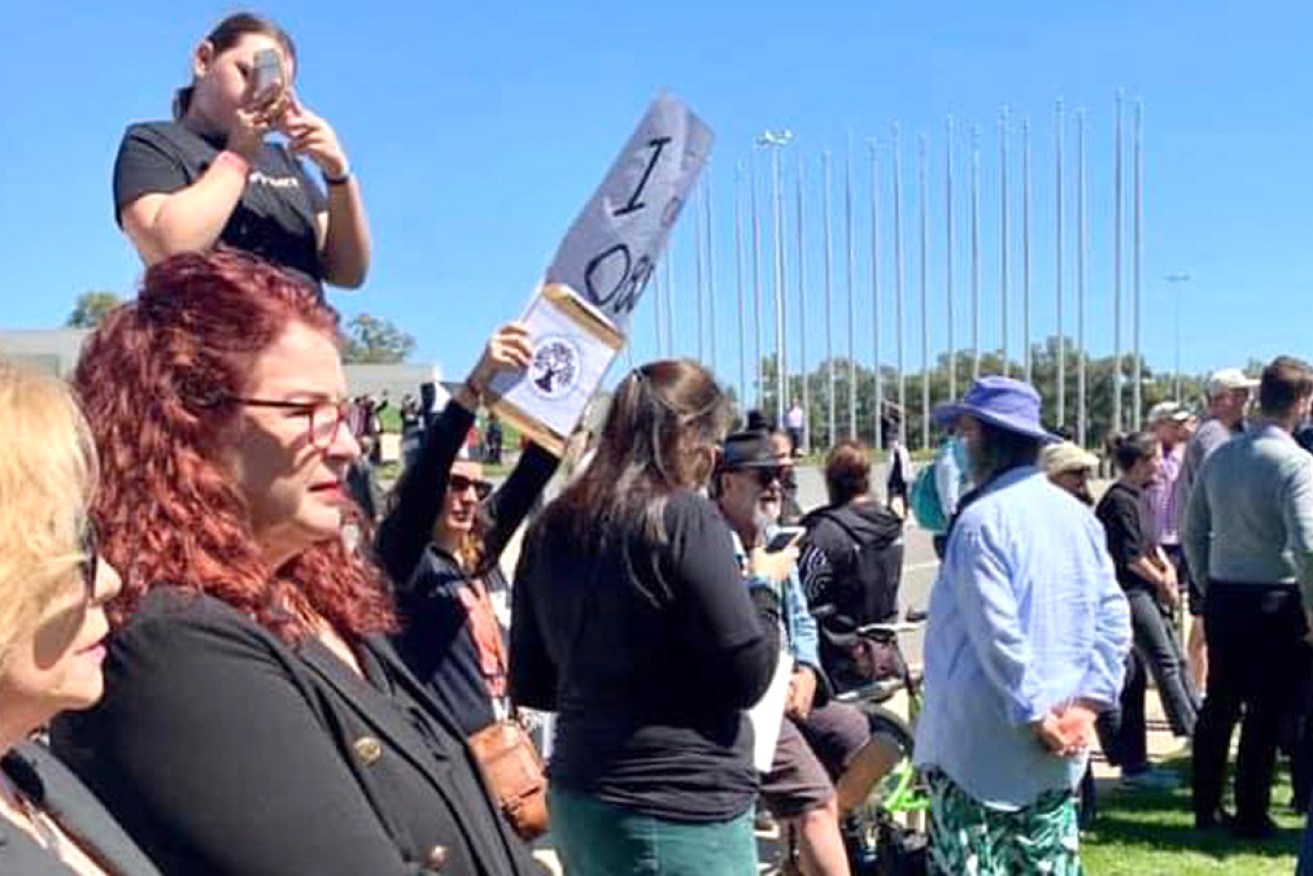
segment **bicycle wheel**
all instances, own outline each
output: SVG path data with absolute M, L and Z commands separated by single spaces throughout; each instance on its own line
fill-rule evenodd
M 892 739 L 897 745 L 903 758 L 910 758 L 914 747 L 914 736 L 910 725 L 902 718 L 891 710 L 878 705 L 865 705 L 861 707 L 867 716 L 872 734 L 880 733 Z

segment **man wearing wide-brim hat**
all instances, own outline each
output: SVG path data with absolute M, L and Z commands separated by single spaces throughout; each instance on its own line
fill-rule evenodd
M 932 873 L 1000 874 L 1030 872 L 1075 873 L 1079 865 L 1075 791 L 1085 771 L 1097 713 L 1117 705 L 1130 638 L 1129 611 L 1106 550 L 1104 531 L 1086 506 L 1050 482 L 1037 463 L 1042 447 L 1057 440 L 1040 422 L 1040 398 L 1032 386 L 1003 376 L 979 379 L 961 401 L 937 409 L 939 425 L 955 424 L 965 443 L 976 490 L 965 499 L 949 531 L 945 557 L 931 595 L 925 653 L 926 704 L 918 722 L 915 757 L 930 785 Z

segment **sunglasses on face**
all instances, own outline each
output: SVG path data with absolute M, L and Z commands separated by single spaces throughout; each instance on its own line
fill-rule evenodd
M 478 499 L 483 501 L 491 492 L 494 486 L 488 481 L 457 474 L 452 474 L 449 480 L 449 490 L 456 494 L 462 494 L 473 488 Z
M 785 467 L 752 467 L 733 470 L 737 473 L 754 477 L 761 488 L 766 488 L 776 482 L 783 484 L 786 474 Z

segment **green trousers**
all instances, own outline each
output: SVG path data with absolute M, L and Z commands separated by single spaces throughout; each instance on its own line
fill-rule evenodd
M 752 809 L 726 822 L 691 824 L 660 819 L 600 801 L 591 796 L 549 786 L 550 833 L 566 872 L 572 876 L 720 876 L 756 876 L 757 862 Z

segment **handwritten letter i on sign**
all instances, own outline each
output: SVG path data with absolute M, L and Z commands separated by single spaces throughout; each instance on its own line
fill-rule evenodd
M 714 135 L 691 110 L 674 97 L 664 92 L 656 97 L 600 186 L 566 234 L 544 278 L 544 284 L 560 283 L 576 291 L 626 335 L 631 314 L 665 246 L 669 234 L 709 155 Z
M 499 372 L 490 383 L 496 410 L 541 445 L 559 454 L 624 342 L 631 317 L 688 194 L 704 167 L 712 142 L 712 133 L 686 106 L 664 92 L 655 99 L 601 185 L 569 229 L 524 316 L 535 352 L 528 373 Z

